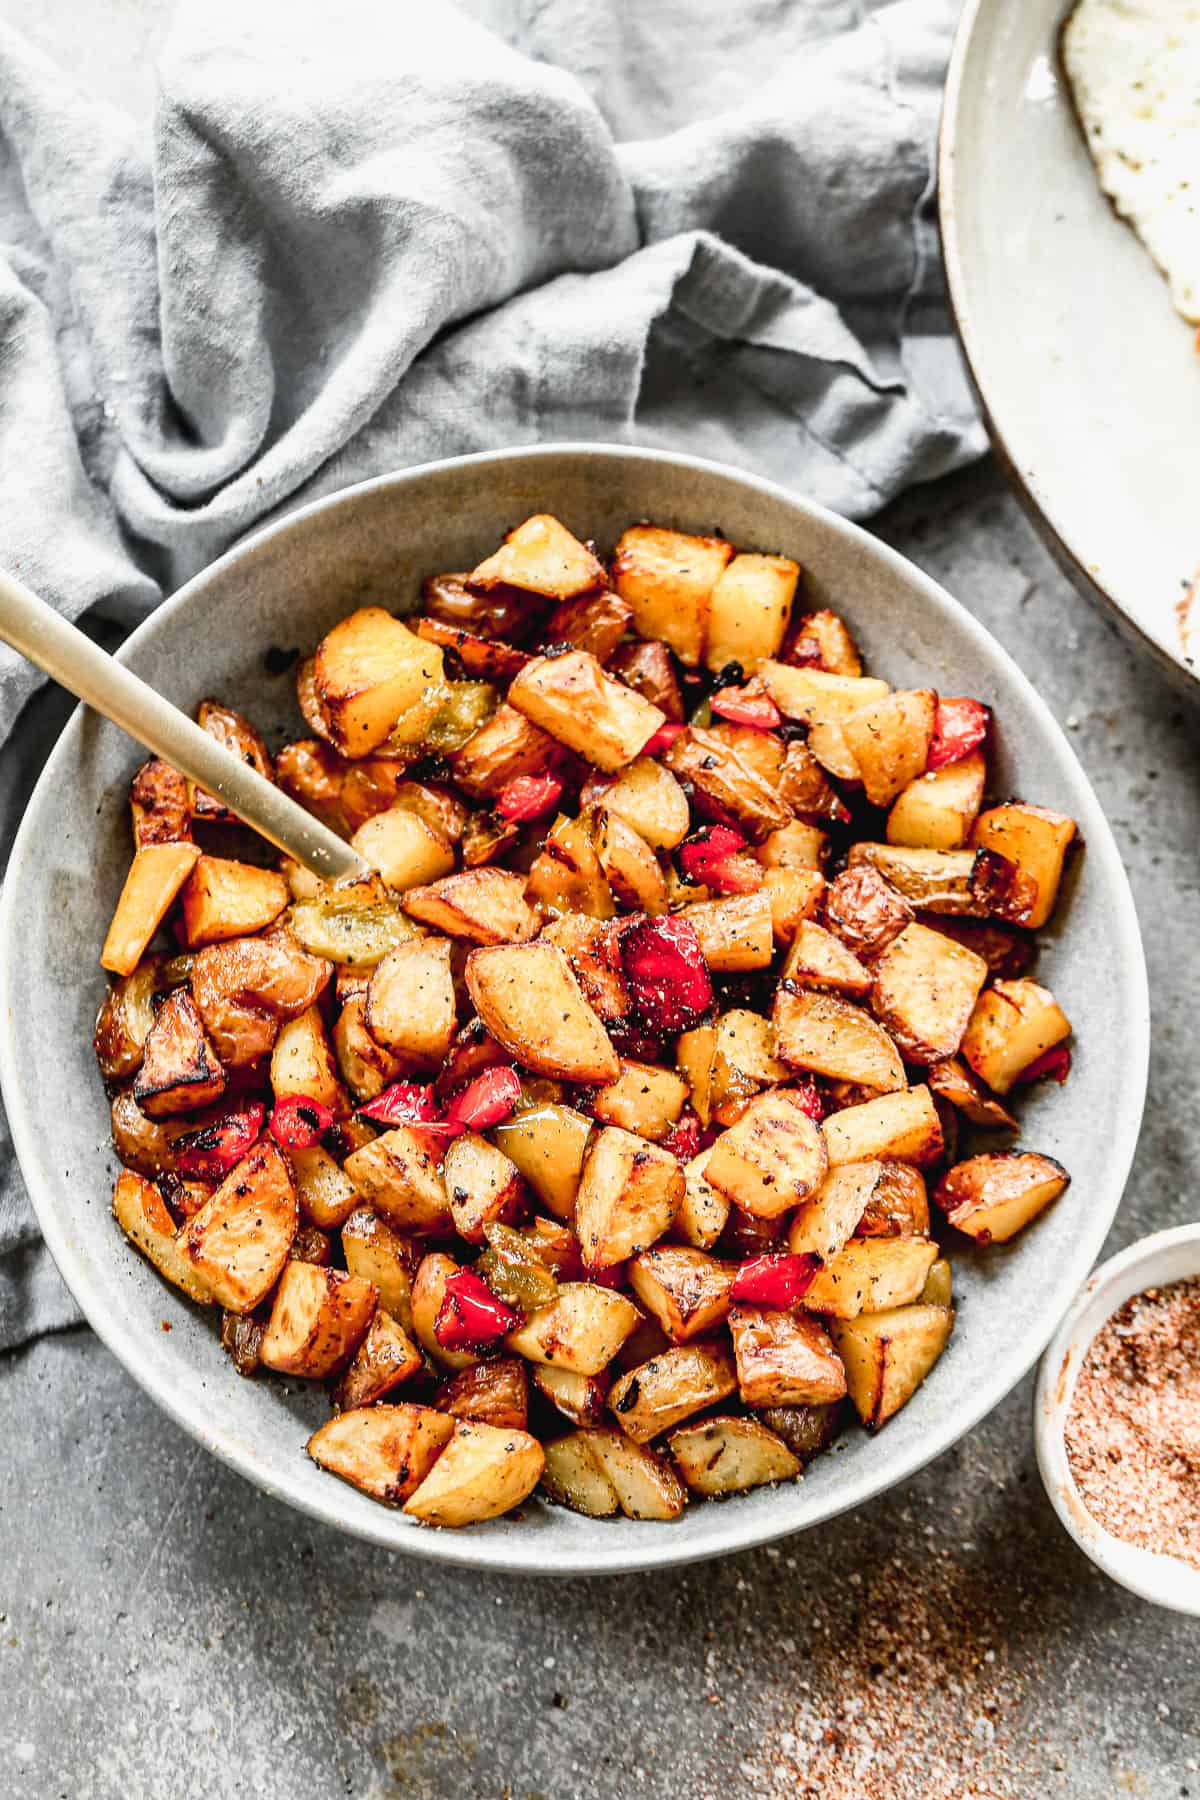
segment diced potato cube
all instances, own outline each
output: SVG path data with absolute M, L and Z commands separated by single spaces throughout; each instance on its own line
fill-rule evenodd
M 168 842 L 147 844 L 136 851 L 101 950 L 101 965 L 110 972 L 125 977 L 133 972 L 201 855 L 198 846 L 192 843 Z
M 781 978 L 811 988 L 822 988 L 851 999 L 863 999 L 871 991 L 872 975 L 863 963 L 831 932 L 808 919 L 798 925 L 781 972 Z
M 470 1419 L 501 1428 L 526 1430 L 528 1421 L 528 1377 L 526 1365 L 518 1356 L 492 1357 L 460 1370 L 446 1381 L 439 1390 L 435 1400 L 436 1408 L 461 1419 Z
M 846 1374 L 823 1325 L 810 1314 L 737 1306 L 729 1314 L 741 1399 L 750 1407 L 825 1403 L 839 1400 L 846 1391 Z
M 348 996 L 336 1021 L 333 1034 L 334 1048 L 341 1076 L 356 1099 L 361 1103 L 375 1098 L 401 1074 L 403 1061 L 377 1043 L 366 1027 L 367 995 L 365 991 Z
M 831 722 L 843 725 L 847 717 L 871 703 L 882 700 L 889 692 L 888 683 L 874 678 L 845 676 L 807 667 L 799 668 L 768 660 L 763 663 L 759 673 L 775 703 L 786 716 L 811 726 Z
M 428 885 L 410 889 L 405 895 L 404 908 L 413 917 L 452 937 L 486 945 L 523 941 L 536 935 L 541 922 L 525 901 L 525 880 L 514 872 L 487 867 L 464 870 Z
M 367 1205 L 357 1204 L 341 1226 L 341 1243 L 348 1271 L 373 1283 L 378 1290 L 380 1309 L 394 1318 L 408 1334 L 413 1332 L 412 1277 L 418 1259 L 413 1247 Z
M 417 744 L 445 697 L 442 650 L 422 640 L 381 607 L 366 607 L 340 620 L 318 645 L 311 675 L 332 743 L 349 757 L 365 757 L 394 735 L 399 725 L 405 742 Z
M 454 1433 L 454 1420 L 427 1407 L 401 1404 L 354 1409 L 338 1414 L 314 1433 L 307 1444 L 308 1455 L 320 1466 L 350 1482 L 375 1499 L 391 1505 L 400 1505 L 419 1487 Z
M 559 656 L 538 658 L 529 663 L 509 686 L 508 702 L 558 741 L 600 769 L 616 772 L 632 762 L 665 720 L 665 715 L 647 700 L 606 673 L 595 657 L 584 651 L 571 651 Z
M 627 1436 L 637 1443 L 645 1443 L 705 1407 L 717 1403 L 736 1391 L 737 1379 L 733 1362 L 727 1350 L 716 1342 L 684 1344 L 661 1353 L 648 1362 L 620 1376 L 609 1395 L 609 1405 Z
M 720 1238 L 729 1216 L 731 1201 L 707 1181 L 705 1173 L 710 1150 L 706 1150 L 685 1165 L 685 1192 L 675 1223 L 675 1233 L 696 1249 L 707 1249 Z
M 189 784 L 180 772 L 162 759 L 154 758 L 141 765 L 134 777 L 130 792 L 133 835 L 136 850 L 153 845 L 190 842 L 192 838 Z
M 180 895 L 185 943 L 192 947 L 253 934 L 269 925 L 287 907 L 290 897 L 286 882 L 278 873 L 236 861 L 200 855 Z
M 338 1229 L 347 1221 L 360 1199 L 351 1181 L 330 1154 L 318 1144 L 307 1148 L 294 1148 L 288 1151 L 302 1218 L 323 1231 Z
M 204 699 L 197 710 L 197 722 L 204 731 L 268 781 L 275 779 L 272 762 L 261 734 L 244 716 L 212 699 Z M 221 801 L 189 780 L 187 786 L 189 809 L 194 816 L 217 821 L 229 821 L 233 816 Z
M 709 1152 L 704 1178 L 744 1211 L 761 1218 L 773 1218 L 797 1206 L 819 1187 L 828 1169 L 822 1130 L 803 1112 L 781 1094 L 765 1093 L 749 1103 L 737 1123 L 721 1134 Z
M 590 834 L 583 820 L 558 817 L 547 836 L 544 847 L 530 867 L 527 889 L 530 898 L 546 911 L 601 920 L 613 917 L 617 911 L 616 902 Z
M 834 1341 L 844 1364 L 850 1395 L 864 1425 L 876 1430 L 911 1398 L 943 1351 L 955 1321 L 953 1311 L 946 1307 L 916 1304 L 833 1324 Z
M 671 1453 L 690 1490 L 704 1495 L 713 1496 L 748 1490 L 756 1486 L 794 1478 L 801 1473 L 802 1464 L 779 1436 L 755 1419 L 730 1416 L 713 1418 L 682 1427 L 671 1434 L 669 1441 Z
M 601 664 L 607 664 L 624 637 L 631 620 L 631 607 L 611 590 L 605 589 L 566 601 L 558 605 L 543 627 L 541 641 L 548 644 L 570 643 L 593 654 Z
M 432 938 L 413 939 L 392 949 L 371 973 L 364 1024 L 376 1042 L 418 1068 L 438 1068 L 448 1052 L 456 1028 L 456 1002 L 449 940 Z
M 883 1095 L 866 1102 L 847 1107 L 825 1119 L 823 1128 L 831 1167 L 885 1158 L 923 1165 L 937 1160 L 943 1148 L 942 1131 L 928 1088 L 922 1086 Z
M 630 1265 L 627 1279 L 638 1299 L 660 1323 L 669 1340 L 682 1344 L 714 1328 L 727 1317 L 730 1305 L 729 1292 L 737 1271 L 735 1266 L 718 1261 L 697 1248 L 661 1245 L 641 1253 Z
M 534 1384 L 570 1422 L 580 1427 L 597 1424 L 604 1418 L 608 1389 L 607 1374 L 591 1377 L 547 1364 L 535 1364 L 531 1370 Z
M 681 1034 L 676 1041 L 676 1063 L 689 1087 L 691 1104 L 704 1126 L 709 1123 L 712 1067 L 715 1054 L 716 1038 L 715 1027 L 705 1025 Z
M 472 1421 L 456 1420 L 452 1437 L 419 1487 L 405 1502 L 404 1511 L 430 1525 L 458 1527 L 500 1516 L 525 1500 L 541 1479 L 545 1460 L 539 1441 L 527 1432 Z
M 787 628 L 800 571 L 798 564 L 784 557 L 744 553 L 734 556 L 721 572 L 711 592 L 705 660 L 707 668 L 716 673 L 735 660 L 749 676 L 756 672 L 765 659 L 777 656 Z
M 671 1070 L 654 1065 L 622 1059 L 620 1075 L 615 1082 L 599 1090 L 593 1104 L 593 1116 L 603 1124 L 615 1125 L 652 1142 L 661 1141 L 678 1119 L 688 1096 L 688 1085 Z
M 593 553 L 551 514 L 533 515 L 511 531 L 500 548 L 472 571 L 469 580 L 471 587 L 487 591 L 507 584 L 561 602 L 605 584 L 605 571 Z
M 685 1176 L 677 1158 L 633 1133 L 614 1126 L 605 1126 L 594 1139 L 584 1164 L 576 1199 L 575 1229 L 586 1264 L 600 1270 L 648 1248 L 672 1226 L 683 1197 Z
M 983 1244 L 1007 1241 L 1061 1195 L 1071 1180 L 1066 1170 L 1052 1158 L 1026 1151 L 980 1155 L 955 1165 L 941 1178 L 934 1195 L 951 1225 Z
M 361 1194 L 399 1230 L 433 1235 L 449 1229 L 452 1222 L 448 1196 L 437 1162 L 418 1133 L 406 1127 L 397 1127 L 382 1134 L 347 1157 L 343 1168 Z
M 975 750 L 965 757 L 917 777 L 898 794 L 890 809 L 885 835 L 890 845 L 957 851 L 966 844 L 982 802 L 986 778 L 986 761 L 982 750 Z
M 181 1253 L 177 1242 L 175 1225 L 158 1189 L 142 1176 L 126 1169 L 118 1176 L 112 1204 L 113 1213 L 125 1234 L 166 1279 L 200 1305 L 212 1304 L 214 1298 L 208 1283 L 190 1260 Z
M 766 868 L 820 869 L 828 851 L 829 841 L 823 830 L 797 819 L 772 833 L 755 849 L 756 858 Z
M 1056 903 L 1065 856 L 1076 835 L 1076 823 L 1069 817 L 1045 808 L 1014 802 L 988 809 L 979 816 L 970 837 L 973 846 L 994 852 L 1014 863 L 1034 883 L 1035 897 L 1022 923 L 1034 931 L 1047 923 Z
M 617 1491 L 591 1452 L 587 1440 L 589 1434 L 582 1430 L 544 1445 L 545 1464 L 541 1486 L 550 1499 L 588 1517 L 598 1518 L 609 1517 L 619 1510 Z
M 732 821 L 754 842 L 760 842 L 793 819 L 792 809 L 771 784 L 716 731 L 692 726 L 673 741 L 664 759 L 680 781 L 689 785 L 716 817 Z
M 456 1231 L 468 1242 L 483 1243 L 485 1225 L 493 1221 L 509 1222 L 518 1215 L 526 1200 L 525 1189 L 517 1167 L 503 1151 L 478 1134 L 469 1132 L 455 1139 L 446 1150 L 442 1174 Z
M 987 962 L 967 947 L 920 923 L 912 922 L 892 941 L 875 963 L 871 1003 L 878 1018 L 911 1061 L 927 1063 L 955 1054 L 989 972 Z
M 776 994 L 773 1017 L 778 1055 L 792 1067 L 886 1092 L 902 1089 L 906 1084 L 903 1062 L 890 1036 L 869 1014 L 833 993 L 781 985 Z
M 145 1039 L 142 1061 L 134 1082 L 134 1099 L 143 1111 L 153 1119 L 201 1108 L 216 1102 L 225 1090 L 225 1076 L 189 990 L 180 988 L 170 993 L 161 1005 Z
M 861 777 L 856 760 L 849 748 L 839 719 L 835 717 L 818 717 L 810 724 L 807 740 L 807 747 L 823 770 L 835 778 L 848 784 L 859 784 Z
M 859 708 L 840 720 L 844 739 L 857 764 L 867 798 L 873 805 L 887 806 L 924 770 L 934 729 L 937 699 L 932 689 L 892 692 Z
M 928 1083 L 932 1092 L 958 1109 L 969 1122 L 984 1129 L 1017 1130 L 1017 1121 L 960 1059 L 956 1057 L 932 1062 L 927 1071 Z
M 449 757 L 456 787 L 471 799 L 482 801 L 492 800 L 512 781 L 522 776 L 553 773 L 562 767 L 567 757 L 566 748 L 509 704 L 504 703 Z
M 886 1158 L 878 1163 L 879 1176 L 853 1234 L 858 1237 L 929 1237 L 930 1219 L 926 1181 L 920 1170 L 911 1164 Z
M 805 667 L 812 659 L 806 652 L 816 651 L 820 667 L 832 673 L 856 677 L 862 675 L 862 659 L 856 643 L 844 620 L 829 609 L 820 609 L 796 619 L 785 660 Z
M 401 893 L 434 882 L 454 869 L 454 852 L 443 837 L 406 805 L 400 804 L 367 819 L 352 836 L 351 844 L 373 868 L 377 869 L 390 889 Z
M 366 1333 L 342 1376 L 334 1396 L 335 1410 L 346 1411 L 373 1404 L 418 1373 L 425 1366 L 422 1354 L 397 1321 L 385 1311 L 377 1310 L 372 1317 Z
M 612 1082 L 620 1073 L 619 1059 L 600 1020 L 585 999 L 562 951 L 552 944 L 540 940 L 529 944 L 483 948 L 471 952 L 466 965 L 466 982 L 477 1011 L 490 1033 L 533 1074 L 581 1082 Z
M 156 1017 L 155 1002 L 163 971 L 159 958 L 145 958 L 130 975 L 119 979 L 108 988 L 98 1014 L 92 1045 L 105 1081 L 124 1080 L 136 1073 L 142 1059 L 145 1044 Z
M 701 661 L 707 633 L 713 590 L 732 553 L 732 547 L 719 538 L 693 536 L 645 524 L 624 532 L 617 546 L 612 573 L 616 590 L 632 607 L 634 628 L 642 638 L 664 641 L 686 666 L 696 667 Z
M 636 1444 L 622 1431 L 601 1428 L 583 1433 L 594 1459 L 617 1493 L 621 1510 L 631 1519 L 668 1521 L 679 1516 L 686 1505 L 686 1491 L 669 1462 L 645 1446 Z
M 271 1057 L 270 1072 L 271 1086 L 276 1099 L 293 1096 L 306 1098 L 329 1108 L 336 1118 L 344 1115 L 348 1109 L 332 1050 L 319 1009 L 313 1005 L 298 1017 L 281 1025 Z
M 997 981 L 980 995 L 961 1039 L 961 1054 L 974 1073 L 999 1095 L 1007 1093 L 1027 1067 L 1070 1035 L 1072 1026 L 1048 989 L 1025 977 L 1011 981 Z
M 816 1193 L 797 1210 L 789 1229 L 788 1248 L 791 1254 L 815 1254 L 824 1265 L 832 1264 L 856 1230 L 883 1177 L 884 1165 L 877 1160 L 843 1165 L 832 1169 Z
M 773 1028 L 768 1020 L 756 1012 L 738 1008 L 723 1014 L 717 1023 L 713 1051 L 714 1065 L 710 1079 L 718 1088 L 725 1078 L 725 1071 L 733 1072 L 759 1087 L 788 1082 L 792 1072 L 774 1053 L 775 1041 Z
M 596 1376 L 605 1368 L 638 1321 L 640 1315 L 632 1302 L 622 1294 L 592 1283 L 562 1283 L 556 1300 L 531 1314 L 506 1340 L 508 1347 L 533 1362 L 553 1364 L 584 1375 Z
M 803 1303 L 808 1310 L 841 1319 L 855 1318 L 861 1313 L 878 1312 L 919 1299 L 929 1271 L 937 1257 L 937 1245 L 914 1237 L 874 1238 L 850 1240 L 828 1267 L 820 1270 L 805 1295 Z
M 638 758 L 603 790 L 603 803 L 606 809 L 624 819 L 653 850 L 669 850 L 675 848 L 690 830 L 690 810 L 686 796 L 673 774 L 654 758 Z
M 230 1312 L 251 1312 L 270 1291 L 285 1265 L 299 1222 L 297 1199 L 287 1163 L 273 1143 L 262 1139 L 230 1172 L 209 1200 L 181 1227 L 176 1240 L 182 1256 L 189 1260 L 216 1300 Z
M 680 915 L 695 929 L 702 953 L 712 970 L 719 972 L 748 971 L 769 966 L 775 950 L 771 904 L 765 891 L 700 902 L 684 907 Z
M 322 1379 L 347 1362 L 366 1332 L 378 1300 L 378 1292 L 369 1280 L 295 1259 L 286 1264 L 275 1292 L 270 1319 L 258 1353 L 262 1364 L 278 1371 L 311 1379 Z
M 825 879 L 818 871 L 806 869 L 778 868 L 765 871 L 762 891 L 766 896 L 771 914 L 773 934 L 777 943 L 788 944 L 793 940 L 804 922 L 810 920 L 818 908 L 825 891 Z
M 593 1129 L 591 1120 L 572 1108 L 555 1102 L 521 1109 L 492 1130 L 495 1141 L 520 1172 L 538 1198 L 560 1219 L 571 1220 L 574 1216 L 575 1200 L 588 1143 Z
M 868 959 L 879 954 L 913 918 L 912 908 L 884 876 L 870 864 L 852 865 L 840 873 L 826 891 L 824 907 L 825 924 L 857 957 Z
M 667 911 L 667 892 L 663 871 L 652 849 L 619 814 L 611 813 L 603 806 L 590 807 L 584 816 L 585 824 L 602 870 L 612 893 L 623 907 L 657 917 Z

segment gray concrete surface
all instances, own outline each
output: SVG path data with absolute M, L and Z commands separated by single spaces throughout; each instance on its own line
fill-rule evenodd
M 777 1548 L 669 1576 L 549 1585 L 442 1572 L 346 1541 L 296 1518 L 226 1472 L 165 1421 L 89 1333 L 79 1330 L 0 1361 L 0 1794 L 50 1800 L 176 1800 L 183 1795 L 477 1800 L 819 1794 L 825 1799 L 1007 1795 L 1016 1800 L 1200 1796 L 1197 1629 L 1117 1592 L 1070 1546 L 1043 1497 L 1033 1460 L 1028 1382 L 974 1434 L 911 1483 L 860 1512 Z M 1109 1248 L 1194 1216 L 1200 1116 L 1193 1061 L 1200 993 L 1200 719 L 1066 587 L 994 471 L 981 469 L 911 496 L 879 523 L 882 534 L 944 582 L 1007 644 L 1070 731 L 1119 837 L 1145 930 L 1156 1024 L 1150 1094 L 1140 1155 Z M 5 13 L 61 56 L 94 39 L 91 74 L 117 98 L 139 100 L 147 89 L 144 58 L 166 10 L 148 0 L 6 0 Z M 828 1774 L 855 1714 L 877 1741 L 899 1707 L 901 1739 L 881 1748 L 876 1777 Z M 949 1738 L 960 1718 L 978 1749 L 971 1774 L 945 1773 L 948 1753 L 921 1736 L 922 1720 Z

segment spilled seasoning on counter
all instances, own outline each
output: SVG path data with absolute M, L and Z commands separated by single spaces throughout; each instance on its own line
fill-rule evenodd
M 1082 1500 L 1093 1518 L 1111 1534 L 1134 1545 L 1173 1556 L 1200 1568 L 1200 1277 L 1136 1294 L 1115 1312 L 1094 1338 L 1080 1369 L 1065 1430 L 1068 1461 Z

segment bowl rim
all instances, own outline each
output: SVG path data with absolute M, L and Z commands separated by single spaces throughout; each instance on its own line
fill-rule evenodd
M 1200 662 L 1194 669 L 1130 614 L 1118 596 L 1085 561 L 1026 478 L 997 414 L 1000 402 L 984 371 L 986 352 L 977 335 L 968 298 L 968 283 L 959 230 L 959 130 L 967 65 L 976 48 L 975 33 L 981 17 L 997 0 L 967 0 L 956 27 L 944 87 L 936 154 L 939 239 L 948 308 L 955 329 L 968 379 L 995 455 L 1013 491 L 1061 570 L 1084 597 L 1096 603 L 1121 631 L 1154 661 L 1175 687 L 1194 700 L 1200 695 Z M 1068 0 L 1053 0 L 1065 20 Z
M 26 1170 L 40 1172 L 34 1121 L 24 1110 L 11 987 L 13 960 L 4 947 L 17 940 L 16 881 L 6 878 L 0 891 L 0 1081 L 18 1162 L 44 1239 L 63 1278 L 95 1333 L 170 1419 L 266 1494 L 329 1526 L 372 1543 L 450 1565 L 502 1572 L 572 1576 L 626 1573 L 695 1563 L 771 1543 L 838 1516 L 905 1482 L 975 1427 L 1028 1374 L 1055 1328 L 1058 1306 L 1005 1356 L 992 1359 L 967 1397 L 890 1469 L 884 1480 L 868 1470 L 832 1487 L 801 1523 L 714 1503 L 710 1533 L 673 1542 L 649 1531 L 645 1552 L 603 1548 L 603 1535 L 585 1549 L 547 1548 L 539 1533 L 514 1533 L 500 1545 L 464 1532 L 410 1531 L 398 1543 L 393 1512 L 381 1506 L 379 1526 L 343 1517 L 338 1480 L 328 1482 L 328 1499 L 315 1500 L 288 1478 L 265 1470 L 250 1447 L 198 1418 L 138 1346 L 122 1318 L 113 1316 L 94 1287 L 87 1253 L 73 1242 L 52 1181 L 31 1180 Z M 281 535 L 374 492 L 396 491 L 449 470 L 572 457 L 670 466 L 736 483 L 815 521 L 919 591 L 935 613 L 941 613 L 1013 682 L 1068 765 L 1091 812 L 1086 831 L 1089 862 L 1099 864 L 1113 899 L 1115 940 L 1124 947 L 1133 1002 L 1123 1045 L 1132 1103 L 1109 1163 L 1112 1204 L 1091 1214 L 1075 1242 L 1080 1252 L 1066 1268 L 1072 1288 L 1098 1253 L 1121 1199 L 1139 1136 L 1149 1073 L 1149 992 L 1140 928 L 1120 853 L 1088 778 L 1044 700 L 1002 644 L 931 576 L 860 526 L 766 479 L 702 457 L 636 446 L 569 441 L 480 452 L 385 473 L 321 496 L 265 524 L 191 578 L 130 635 L 117 654 L 120 661 L 132 660 L 147 637 L 157 634 L 213 580 Z M 39 777 L 14 841 L 8 874 L 18 872 L 35 837 L 41 815 L 76 749 L 86 708 L 75 708 Z
M 1157 1232 L 1140 1239 L 1099 1266 L 1084 1284 L 1044 1354 L 1038 1376 L 1034 1404 L 1034 1432 L 1039 1471 L 1049 1499 L 1062 1524 L 1086 1556 L 1108 1577 L 1144 1600 L 1193 1617 L 1200 1617 L 1200 1570 L 1175 1557 L 1125 1542 L 1104 1528 L 1088 1510 L 1074 1478 L 1066 1450 L 1064 1432 L 1082 1362 L 1098 1332 L 1126 1300 L 1150 1288 L 1200 1275 L 1200 1222 Z M 1178 1251 L 1191 1251 L 1179 1266 Z

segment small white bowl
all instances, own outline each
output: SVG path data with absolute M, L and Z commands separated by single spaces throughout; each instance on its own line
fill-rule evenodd
M 1091 1560 L 1111 1578 L 1140 1597 L 1179 1612 L 1200 1617 L 1200 1570 L 1177 1558 L 1132 1545 L 1107 1532 L 1088 1511 L 1076 1485 L 1066 1453 L 1064 1433 L 1080 1368 L 1094 1338 L 1109 1318 L 1133 1295 L 1200 1274 L 1200 1224 L 1193 1224 L 1147 1236 L 1100 1266 L 1087 1281 L 1044 1355 L 1039 1372 L 1035 1404 L 1035 1437 L 1039 1469 L 1049 1498 L 1065 1528 Z

